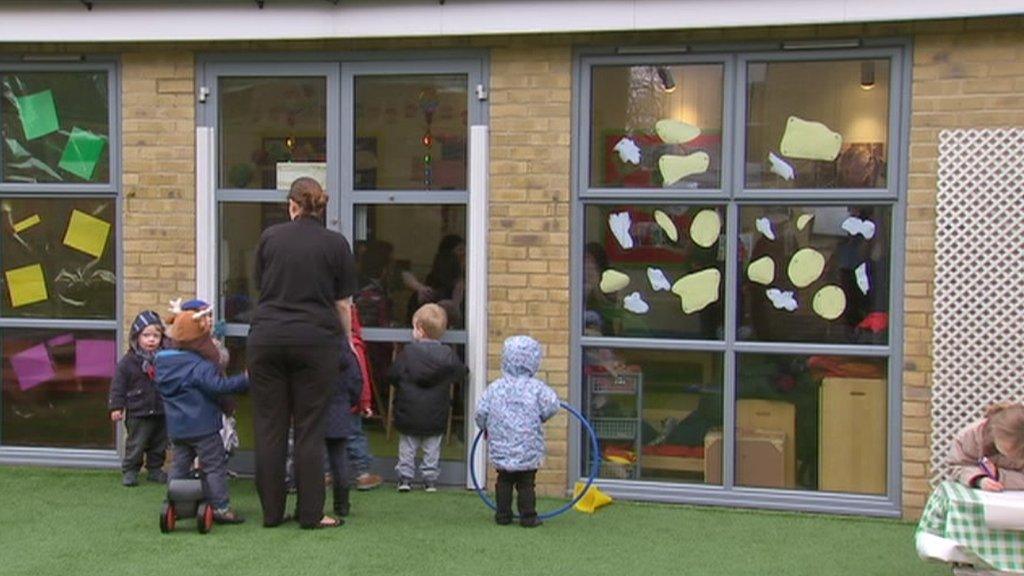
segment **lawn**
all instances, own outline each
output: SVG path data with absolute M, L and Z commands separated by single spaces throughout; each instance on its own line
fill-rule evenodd
M 538 575 L 784 575 L 870 575 L 901 576 L 949 574 L 947 567 L 921 562 L 914 553 L 912 524 L 887 520 L 616 502 L 591 516 L 572 511 L 531 530 L 496 526 L 475 494 L 459 490 L 399 494 L 388 487 L 354 495 L 353 512 L 346 527 L 304 532 L 293 523 L 274 529 L 260 528 L 253 482 L 244 479 L 232 482 L 234 504 L 250 520 L 242 526 L 217 526 L 207 537 L 195 533 L 193 521 L 181 521 L 175 534 L 160 535 L 157 518 L 164 488 L 150 483 L 131 489 L 121 488 L 116 472 L 26 468 L 0 468 L 0 574 L 7 576 L 62 574 L 107 576 L 127 572 L 149 575 L 227 574 L 262 575 Z M 552 509 L 559 501 L 541 501 L 542 509 Z

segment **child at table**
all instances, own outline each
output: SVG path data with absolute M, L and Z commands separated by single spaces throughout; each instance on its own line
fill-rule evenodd
M 956 481 L 971 487 L 993 492 L 1000 492 L 1004 490 L 1024 490 L 1024 405 L 1012 402 L 992 404 L 987 410 L 984 418 L 968 426 L 959 433 L 953 445 L 947 460 L 951 467 L 951 475 Z

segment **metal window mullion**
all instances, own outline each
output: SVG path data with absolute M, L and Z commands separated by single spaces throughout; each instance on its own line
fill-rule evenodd
M 387 191 L 368 192 L 362 191 L 346 194 L 351 200 L 351 204 L 358 205 L 415 204 L 420 205 L 467 204 L 469 199 L 469 192 L 457 191 Z
M 726 343 L 720 340 L 677 340 L 649 338 L 608 337 L 595 336 L 581 336 L 578 343 L 584 348 L 612 348 L 630 350 L 693 351 L 722 352 L 726 350 Z
M 894 348 L 890 345 L 866 345 L 828 344 L 785 342 L 762 342 L 738 341 L 733 344 L 733 348 L 742 354 L 771 354 L 804 355 L 836 355 L 866 357 L 887 357 L 891 355 Z
M 730 203 L 726 210 L 725 308 L 724 328 L 725 348 L 722 365 L 723 416 L 722 461 L 722 487 L 726 490 L 732 490 L 735 485 L 735 455 L 737 451 L 735 443 L 736 396 L 738 373 L 735 345 L 736 341 L 736 326 L 738 298 L 735 297 L 738 292 L 738 249 L 739 209 L 736 203 Z
M 17 318 L 5 317 L 0 319 L 0 330 L 7 329 L 29 329 L 82 330 L 116 331 L 120 323 L 118 319 L 102 320 L 45 318 Z

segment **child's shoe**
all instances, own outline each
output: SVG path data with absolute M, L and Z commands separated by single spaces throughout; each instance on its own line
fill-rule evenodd
M 147 474 L 147 481 L 155 483 L 160 483 L 162 484 L 167 483 L 167 474 L 163 470 L 157 469 L 149 470 Z
M 138 472 L 134 471 L 124 471 L 122 478 L 122 485 L 126 487 L 133 487 L 138 485 Z
M 431 481 L 427 481 L 424 486 L 425 492 L 432 493 L 437 492 L 437 488 L 435 483 Z
M 381 485 L 383 480 L 381 476 L 372 473 L 364 472 L 357 477 L 356 484 L 357 489 L 361 491 L 371 490 Z
M 510 514 L 506 514 L 496 513 L 495 516 L 495 520 L 496 524 L 501 525 L 508 525 L 512 523 L 512 518 Z
M 214 510 L 214 521 L 218 524 L 240 524 L 244 522 L 244 518 L 228 507 Z
M 412 488 L 411 484 L 411 480 L 407 478 L 401 478 L 398 483 L 397 488 L 398 492 L 409 492 Z
M 532 528 L 537 527 L 543 524 L 542 520 L 536 516 L 528 518 L 524 518 L 520 520 L 520 526 L 527 528 Z

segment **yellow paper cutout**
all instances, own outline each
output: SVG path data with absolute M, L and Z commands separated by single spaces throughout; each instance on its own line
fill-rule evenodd
M 77 210 L 73 210 L 63 242 L 67 246 L 78 250 L 99 259 L 103 253 L 111 227 L 109 223 Z
M 775 262 L 770 256 L 764 256 L 748 264 L 747 272 L 748 278 L 753 282 L 764 285 L 769 285 L 774 281 L 775 269 Z
M 656 133 L 662 141 L 666 143 L 685 143 L 699 136 L 701 132 L 700 128 L 684 122 L 670 119 L 664 119 L 658 121 L 655 126 Z
M 831 130 L 820 122 L 807 121 L 791 115 L 787 121 L 787 125 L 780 144 L 780 150 L 783 155 L 792 158 L 829 161 L 835 160 L 839 153 L 843 140 L 841 135 Z
M 827 285 L 820 289 L 813 298 L 812 307 L 815 313 L 827 320 L 835 320 L 841 316 L 845 310 L 846 306 L 846 299 L 845 294 L 842 289 L 834 285 Z
M 703 248 L 708 248 L 715 244 L 719 237 L 721 229 L 721 221 L 718 213 L 714 210 L 702 210 L 696 215 L 691 223 L 690 230 L 690 236 L 694 243 Z
M 814 214 L 801 214 L 797 219 L 796 225 L 798 230 L 802 231 L 807 225 L 814 217 Z
M 14 308 L 47 300 L 48 296 L 41 264 L 33 264 L 28 266 L 10 270 L 5 273 L 12 306 Z
M 13 224 L 13 229 L 15 233 L 19 233 L 32 227 L 40 223 L 41 219 L 39 215 L 35 214 L 18 222 Z
M 699 311 L 719 299 L 719 288 L 721 280 L 721 273 L 716 268 L 710 268 L 688 275 L 676 281 L 671 290 L 680 297 L 683 312 L 689 314 Z
M 661 210 L 656 210 L 654 213 L 654 218 L 657 223 L 671 240 L 675 243 L 678 239 L 678 230 L 671 218 Z
M 629 276 L 621 272 L 611 269 L 603 271 L 600 283 L 600 288 L 603 293 L 611 293 L 616 292 L 628 286 L 630 280 Z
M 824 269 L 825 259 L 822 254 L 811 248 L 803 248 L 795 253 L 791 259 L 788 266 L 788 275 L 793 284 L 798 288 L 803 288 L 811 284 L 819 278 Z
M 659 159 L 659 170 L 663 178 L 664 186 L 669 186 L 690 175 L 706 172 L 709 166 L 710 159 L 707 153 L 703 152 L 697 152 L 685 156 L 671 155 L 662 155 Z

